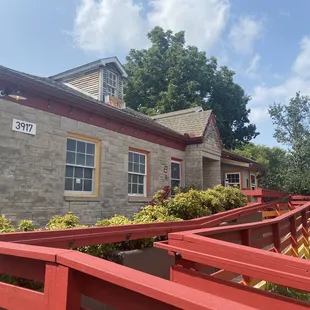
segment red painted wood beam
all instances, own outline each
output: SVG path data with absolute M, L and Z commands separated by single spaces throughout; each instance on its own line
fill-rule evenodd
M 213 294 L 216 296 L 224 296 L 230 300 L 252 307 L 259 310 L 271 309 L 292 310 L 304 310 L 309 309 L 309 304 L 292 299 L 283 297 L 257 289 L 215 278 L 199 272 L 173 266 L 171 268 L 171 281 L 181 284 L 206 292 Z
M 222 241 L 195 235 L 191 236 L 185 234 L 183 241 L 171 239 L 167 242 L 155 243 L 155 247 L 162 248 L 174 252 L 180 253 L 184 259 L 196 262 L 201 264 L 215 267 L 233 272 L 240 273 L 254 278 L 268 281 L 274 283 L 303 290 L 310 292 L 310 262 L 279 254 L 266 251 L 229 243 Z
M 242 305 L 225 298 L 216 296 L 181 285 L 138 271 L 110 262 L 95 257 L 91 257 L 86 254 L 73 251 L 69 251 L 64 254 L 57 255 L 57 262 L 70 268 L 92 277 L 102 280 L 128 290 L 132 291 L 161 302 L 180 309 L 197 310 L 203 309 L 206 310 L 225 310 L 229 309 L 248 310 L 253 310 L 254 308 Z
M 28 310 L 33 309 L 46 309 L 46 305 L 44 302 L 44 295 L 41 293 L 27 289 L 0 282 L 0 307 L 5 309 L 14 310 L 19 310 L 23 309 Z

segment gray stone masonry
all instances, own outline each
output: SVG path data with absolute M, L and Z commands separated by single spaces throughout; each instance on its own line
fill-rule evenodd
M 185 152 L 176 150 L 132 137 L 124 135 L 91 125 L 0 99 L 0 212 L 10 218 L 14 224 L 23 219 L 31 219 L 39 226 L 44 226 L 53 215 L 61 215 L 71 211 L 78 216 L 82 224 L 94 224 L 97 220 L 117 214 L 126 215 L 131 215 L 136 212 L 149 201 L 151 197 L 137 198 L 127 197 L 128 179 L 127 171 L 128 151 L 130 147 L 150 152 L 149 159 L 149 172 L 148 179 L 150 195 L 162 187 L 170 184 L 170 168 L 171 156 L 185 161 Z M 100 140 L 100 163 L 99 198 L 83 198 L 64 197 L 65 166 L 66 158 L 66 143 L 68 132 Z M 33 136 L 12 131 L 12 122 L 13 118 L 36 123 L 38 132 Z M 167 174 L 163 173 L 166 164 L 169 168 Z

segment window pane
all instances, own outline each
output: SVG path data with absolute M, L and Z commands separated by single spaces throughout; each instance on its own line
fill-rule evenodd
M 86 166 L 89 166 L 94 167 L 94 156 L 92 155 L 86 155 Z
M 83 168 L 77 167 L 75 167 L 74 172 L 74 177 L 77 178 L 83 178 Z
M 75 164 L 75 153 L 71 152 L 68 152 L 67 150 L 66 156 L 67 154 L 66 159 L 66 163 L 73 164 Z
M 66 166 L 66 172 L 65 176 L 68 177 L 73 177 L 73 167 L 71 166 Z
M 67 139 L 67 150 L 74 151 L 76 151 L 76 140 L 71 139 Z
M 128 166 L 128 170 L 129 172 L 133 172 L 133 163 L 129 162 Z
M 77 191 L 82 191 L 82 180 L 80 179 L 74 179 L 74 190 Z
M 139 154 L 134 153 L 134 161 L 135 163 L 139 163 L 139 156 L 140 158 Z
M 144 194 L 144 186 L 143 185 L 139 185 L 138 188 L 138 193 L 140 194 Z
M 176 180 L 171 180 L 171 190 L 174 190 L 175 187 L 179 187 L 180 186 L 180 182 Z
M 132 175 L 130 174 L 128 174 L 128 182 L 131 183 L 132 181 Z
M 138 188 L 137 184 L 132 184 L 132 192 L 133 194 L 137 194 L 138 193 L 138 189 L 137 186 Z
M 70 191 L 73 190 L 73 179 L 71 178 L 66 178 L 65 181 L 65 189 L 66 191 Z
M 142 165 L 141 163 L 140 168 L 140 173 L 143 173 L 144 175 L 145 171 L 145 165 Z
M 86 144 L 85 142 L 77 141 L 77 152 L 81 153 L 85 153 Z
M 139 164 L 136 164 L 135 162 L 134 167 L 134 172 L 139 173 Z
M 143 155 L 140 155 L 140 163 L 145 164 L 145 157 L 147 156 Z
M 77 157 L 76 163 L 77 165 L 81 165 L 85 166 L 85 154 L 79 154 L 78 152 Z
M 138 183 L 138 175 L 132 175 L 132 183 Z
M 180 164 L 176 163 L 171 163 L 171 178 L 176 179 L 180 179 Z
M 144 176 L 139 175 L 139 184 L 144 184 Z
M 90 143 L 87 143 L 87 154 L 89 154 L 94 155 L 95 153 L 95 145 Z
M 92 191 L 92 180 L 84 180 L 84 191 Z
M 84 169 L 84 178 L 87 179 L 92 179 L 93 169 L 85 168 Z
M 129 152 L 129 162 L 133 162 L 133 153 L 131 152 Z
M 133 193 L 131 191 L 131 184 L 128 184 L 128 194 L 129 194 Z

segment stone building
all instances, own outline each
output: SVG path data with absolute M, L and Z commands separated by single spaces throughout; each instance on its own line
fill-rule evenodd
M 123 98 L 123 81 L 128 76 L 116 56 L 91 63 L 48 78 L 34 76 L 0 66 L 0 211 L 15 223 L 21 219 L 33 219 L 37 225 L 43 225 L 54 215 L 70 211 L 79 216 L 82 223 L 92 224 L 97 220 L 116 214 L 131 215 L 147 203 L 155 191 L 167 185 L 174 186 L 194 185 L 204 189 L 220 184 L 239 185 L 241 189 L 257 187 L 256 174 L 261 167 L 252 161 L 223 150 L 220 138 L 212 112 L 196 108 L 169 113 L 150 118 L 126 107 Z

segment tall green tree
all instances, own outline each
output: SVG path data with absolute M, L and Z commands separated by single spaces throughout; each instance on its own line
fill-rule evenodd
M 295 97 L 291 98 L 287 105 L 279 104 L 273 104 L 269 109 L 269 113 L 275 126 L 275 132 L 274 136 L 278 142 L 286 145 L 289 150 L 289 156 L 287 168 L 286 187 L 288 191 L 299 194 L 310 194 L 310 97 L 301 95 L 298 91 Z
M 145 114 L 152 115 L 184 109 L 196 106 L 201 106 L 206 109 L 212 109 L 216 117 L 218 127 L 225 146 L 232 149 L 237 145 L 246 143 L 258 135 L 255 125 L 251 124 L 248 117 L 250 112 L 247 106 L 250 99 L 239 85 L 234 82 L 234 72 L 225 67 L 218 68 L 216 58 L 207 58 L 205 52 L 199 51 L 197 47 L 186 45 L 184 31 L 173 34 L 171 30 L 165 31 L 161 27 L 156 27 L 148 34 L 148 38 L 151 42 L 151 48 L 139 50 L 132 49 L 127 57 L 127 62 L 125 66 L 129 76 L 125 89 L 125 101 L 128 106 Z
M 288 155 L 287 151 L 278 147 L 270 147 L 263 145 L 257 145 L 250 143 L 235 150 L 235 153 L 246 157 L 265 165 L 266 169 L 261 175 L 260 178 L 259 186 L 263 188 L 269 189 L 280 190 L 282 191 L 286 189 L 286 177 L 287 167 Z

